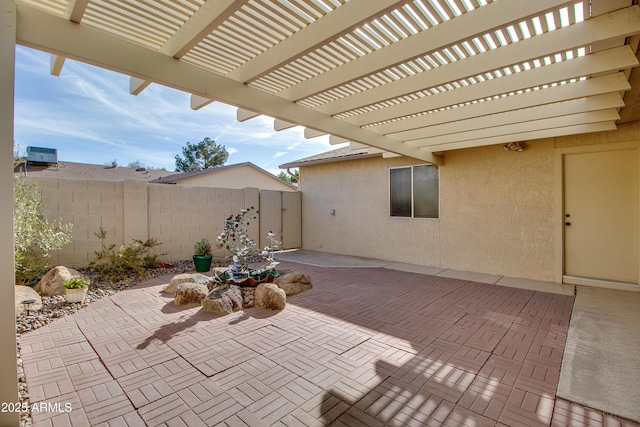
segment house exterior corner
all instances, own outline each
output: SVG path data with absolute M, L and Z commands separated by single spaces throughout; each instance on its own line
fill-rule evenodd
M 300 165 L 300 189 L 302 193 L 303 249 L 380 259 L 443 268 L 555 282 L 563 282 L 564 233 L 565 229 L 563 159 L 567 154 L 589 152 L 598 153 L 624 149 L 637 158 L 640 146 L 640 124 L 630 124 L 609 132 L 525 141 L 526 149 L 522 152 L 506 151 L 501 144 L 444 152 L 444 166 L 439 167 L 439 211 L 436 218 L 395 217 L 390 215 L 390 170 L 424 164 L 417 160 L 404 157 L 386 158 L 381 156 L 341 161 Z

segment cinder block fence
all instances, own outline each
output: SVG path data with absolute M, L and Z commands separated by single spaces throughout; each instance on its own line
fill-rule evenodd
M 215 248 L 216 238 L 222 229 L 224 220 L 230 215 L 237 213 L 243 208 L 252 206 L 259 210 L 261 191 L 256 188 L 236 189 L 182 186 L 131 181 L 114 182 L 47 178 L 36 178 L 27 177 L 28 184 L 36 181 L 42 197 L 45 218 L 58 219 L 73 224 L 72 242 L 56 253 L 56 264 L 74 267 L 84 267 L 95 258 L 94 252 L 100 250 L 102 241 L 94 235 L 102 227 L 107 233 L 106 243 L 120 245 L 132 243 L 132 239 L 156 238 L 161 244 L 157 252 L 167 254 L 159 259 L 167 262 L 191 259 L 195 242 L 207 237 L 214 247 L 214 256 L 223 256 L 228 254 Z M 259 221 L 251 221 L 249 229 L 253 239 L 263 247 L 267 230 L 261 232 L 259 223 L 272 223 L 273 219 L 261 217 Z

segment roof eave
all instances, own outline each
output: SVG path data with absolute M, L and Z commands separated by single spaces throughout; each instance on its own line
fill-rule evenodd
M 362 154 L 350 155 L 338 157 L 323 159 L 312 160 L 303 162 L 295 161 L 277 166 L 281 169 L 287 169 L 297 167 L 307 166 L 320 164 L 340 162 L 352 160 L 356 160 L 377 157 L 382 157 L 382 153 L 375 153 L 371 154 Z

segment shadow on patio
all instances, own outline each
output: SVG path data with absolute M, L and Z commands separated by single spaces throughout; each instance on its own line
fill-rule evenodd
M 335 358 L 350 366 L 343 372 L 333 369 L 344 376 L 327 389 L 320 408 L 323 424 L 350 425 L 494 425 L 497 421 L 507 425 L 549 425 L 553 414 L 556 387 L 573 298 L 518 289 L 507 289 L 496 286 L 380 269 L 351 270 L 347 269 L 320 269 L 311 273 L 314 278 L 321 277 L 327 282 L 340 285 L 323 288 L 318 286 L 311 292 L 299 295 L 292 303 L 349 322 L 356 329 L 344 337 L 338 336 L 338 341 L 353 345 Z

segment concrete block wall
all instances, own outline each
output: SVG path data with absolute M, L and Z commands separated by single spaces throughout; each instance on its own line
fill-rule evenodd
M 101 240 L 95 235 L 102 227 L 106 232 L 105 244 L 126 245 L 134 239 L 156 238 L 161 244 L 155 252 L 167 254 L 159 258 L 167 262 L 192 259 L 194 243 L 205 237 L 212 243 L 214 256 L 227 256 L 228 252 L 215 248 L 217 237 L 222 230 L 225 219 L 246 207 L 253 206 L 259 210 L 260 192 L 257 188 L 237 189 L 150 184 L 136 181 L 115 182 L 43 178 L 34 179 L 28 176 L 27 183 L 36 182 L 43 201 L 43 213 L 47 219 L 73 223 L 73 241 L 55 253 L 54 263 L 74 267 L 86 267 L 95 257 L 95 252 L 101 250 Z M 259 227 L 257 222 L 249 227 L 251 236 L 258 242 Z
M 34 179 L 27 176 L 27 183 L 36 182 L 42 198 L 44 216 L 51 220 L 60 220 L 64 222 L 73 224 L 73 233 L 72 242 L 55 253 L 55 263 L 71 266 L 86 266 L 93 258 L 94 252 L 101 248 L 101 241 L 94 235 L 103 227 L 107 234 L 106 244 L 121 244 L 124 236 L 123 205 L 124 183 L 48 178 Z
M 231 189 L 148 184 L 148 221 L 149 237 L 158 239 L 162 244 L 159 251 L 168 254 L 162 258 L 172 261 L 190 259 L 193 254 L 193 245 L 202 238 L 208 238 L 214 247 L 214 255 L 223 256 L 227 254 L 215 249 L 216 238 L 222 229 L 224 220 L 230 215 L 245 207 L 245 189 Z

